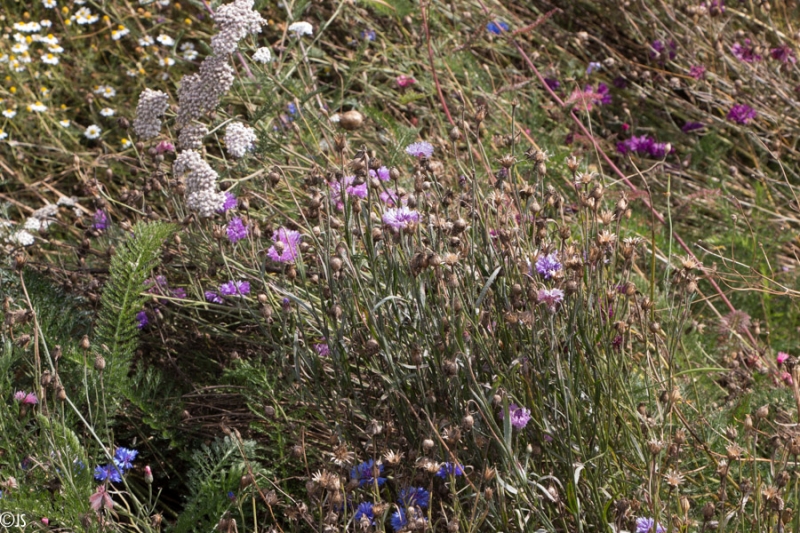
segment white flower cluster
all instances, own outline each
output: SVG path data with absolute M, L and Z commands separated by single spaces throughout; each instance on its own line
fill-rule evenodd
M 166 112 L 168 105 L 168 95 L 161 91 L 156 91 L 146 88 L 140 95 L 136 110 L 136 117 L 133 123 L 133 127 L 137 136 L 144 140 L 151 139 L 159 135 L 161 127 L 161 122 L 160 117 Z
M 24 229 L 30 232 L 46 231 L 53 221 L 53 217 L 58 213 L 58 205 L 48 204 L 33 212 L 24 224 Z
M 211 47 L 217 55 L 231 54 L 235 51 L 240 40 L 252 33 L 261 33 L 261 28 L 266 22 L 259 13 L 253 10 L 254 0 L 234 0 L 234 2 L 222 6 L 216 10 L 212 17 L 219 29 L 218 33 L 211 38 Z
M 212 217 L 217 210 L 221 209 L 226 196 L 216 190 L 216 182 L 218 175 L 208 164 L 197 151 L 189 150 L 184 150 L 177 156 L 173 169 L 176 176 L 186 175 L 186 202 L 189 209 L 197 211 L 201 217 Z
M 178 138 L 178 148 L 181 150 L 199 150 L 202 146 L 202 140 L 208 133 L 208 129 L 204 124 L 194 123 L 181 128 Z
M 255 130 L 238 122 L 233 122 L 226 127 L 225 134 L 225 142 L 227 151 L 232 157 L 237 159 L 243 157 L 245 153 L 254 149 L 254 144 L 257 140 Z
M 226 56 L 207 56 L 201 64 L 198 73 L 184 76 L 181 81 L 178 91 L 179 107 L 177 121 L 179 128 L 187 125 L 193 120 L 198 118 L 205 112 L 213 110 L 217 106 L 222 95 L 230 89 L 234 81 L 234 72 L 228 63 Z
M 253 54 L 252 59 L 257 62 L 264 64 L 269 64 L 272 60 L 272 55 L 271 51 L 269 47 L 261 47 Z

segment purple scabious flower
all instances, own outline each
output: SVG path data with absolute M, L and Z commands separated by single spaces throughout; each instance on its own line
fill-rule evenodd
M 367 198 L 368 192 L 367 183 L 365 182 L 354 186 L 355 176 L 345 176 L 341 183 L 335 181 L 327 183 L 330 189 L 330 200 L 335 203 L 337 210 L 342 211 L 344 207 L 342 191 L 343 187 L 347 195 L 354 196 L 363 199 Z
M 448 462 L 444 462 L 441 466 L 435 476 L 442 478 L 446 478 L 451 475 L 456 476 L 460 476 L 464 474 L 464 471 L 461 465 Z
M 230 192 L 224 192 L 225 199 L 223 203 L 218 212 L 223 213 L 231 209 L 235 209 L 238 205 L 238 201 L 236 196 Z
M 315 350 L 320 357 L 329 357 L 330 353 L 330 351 L 329 347 L 327 343 L 318 343 L 313 346 Z
M 739 60 L 747 63 L 751 63 L 761 61 L 762 57 L 761 55 L 755 52 L 755 47 L 751 44 L 751 40 L 749 38 L 745 40 L 743 45 L 736 41 L 731 47 L 731 53 Z
M 670 61 L 671 60 L 675 59 L 676 55 L 677 45 L 673 39 L 666 44 L 659 40 L 655 40 L 651 45 L 652 49 L 650 55 L 653 59 L 658 59 L 662 62 L 666 61 L 667 56 Z
M 141 309 L 135 316 L 137 323 L 137 329 L 143 329 L 149 322 L 146 311 Z
M 94 222 L 92 227 L 97 230 L 103 230 L 107 229 L 108 225 L 108 218 L 106 213 L 102 210 L 97 210 L 93 216 Z
M 208 302 L 220 304 L 224 303 L 224 301 L 216 292 L 210 291 L 205 291 L 204 295 L 206 299 Z
M 378 179 L 382 181 L 390 181 L 390 172 L 388 168 L 384 166 L 382 166 L 376 170 L 370 169 L 369 172 L 370 177 Z
M 517 429 L 522 429 L 527 425 L 531 418 L 530 410 L 519 406 L 515 403 L 509 404 L 510 422 L 513 427 Z M 502 409 L 499 414 L 500 418 L 503 419 L 505 414 Z
M 586 75 L 590 75 L 593 73 L 602 69 L 602 64 L 598 62 L 590 62 L 586 70 Z
M 547 305 L 551 312 L 555 312 L 557 304 L 562 303 L 564 296 L 564 292 L 560 289 L 555 288 L 551 289 L 540 289 L 537 296 L 538 303 L 543 303 Z
M 406 206 L 401 206 L 401 207 L 389 209 L 382 214 L 382 221 L 388 226 L 396 230 L 405 229 L 409 227 L 409 225 L 417 223 L 419 220 L 420 216 L 418 212 L 410 209 Z
M 379 197 L 381 201 L 390 207 L 394 207 L 398 202 L 399 198 L 396 192 L 391 190 L 387 190 L 380 193 Z
M 284 228 L 280 228 L 273 233 L 272 238 L 275 244 L 268 250 L 267 254 L 274 262 L 291 263 L 295 262 L 299 254 L 299 244 L 302 237 L 300 232 Z
M 419 487 L 407 487 L 400 491 L 397 503 L 404 507 L 416 506 L 424 509 L 428 507 L 430 498 L 429 492 L 423 488 Z
M 109 480 L 116 483 L 121 482 L 120 468 L 115 463 L 111 463 L 101 466 L 97 466 L 94 471 L 94 478 L 99 481 Z
M 616 76 L 613 81 L 612 79 L 612 83 L 616 89 L 626 89 L 628 84 L 628 81 L 622 76 Z
M 537 272 L 546 280 L 551 279 L 556 272 L 562 269 L 562 265 L 558 260 L 557 252 L 546 255 L 542 255 L 537 258 L 535 265 Z
M 794 53 L 792 49 L 787 45 L 783 45 L 779 47 L 770 50 L 770 56 L 774 59 L 782 62 L 783 63 L 789 63 L 793 64 L 797 61 Z
M 703 123 L 699 122 L 688 122 L 680 129 L 685 133 L 687 133 L 698 130 L 702 129 L 706 126 Z
M 139 452 L 137 450 L 120 447 L 116 451 L 114 457 L 117 466 L 124 470 L 132 468 L 132 463 L 136 458 Z
M 641 155 L 646 155 L 652 158 L 660 159 L 666 156 L 667 154 L 672 153 L 673 149 L 669 143 L 661 143 L 657 142 L 652 138 L 646 135 L 638 137 L 634 136 L 617 144 L 617 149 L 620 154 L 635 153 Z
M 231 243 L 234 243 L 247 237 L 248 232 L 248 228 L 242 221 L 241 217 L 235 217 L 228 223 L 226 231 L 228 238 Z
M 650 518 L 641 517 L 636 519 L 636 533 L 666 533 L 666 528 L 659 523 L 655 523 L 654 519 Z
M 689 75 L 695 79 L 698 80 L 702 79 L 705 75 L 706 68 L 701 65 L 695 65 L 690 68 Z
M 359 481 L 359 486 L 361 487 L 373 485 L 376 479 L 379 486 L 383 485 L 386 481 L 386 477 L 380 477 L 384 470 L 384 465 L 380 463 L 375 464 L 375 460 L 371 459 L 356 466 L 351 469 L 351 478 Z
M 250 286 L 249 282 L 245 281 L 236 281 L 232 280 L 220 286 L 219 293 L 224 296 L 242 296 L 250 293 Z
M 408 525 L 408 521 L 405 509 L 399 506 L 397 510 L 393 513 L 390 519 L 390 523 L 393 529 L 396 533 L 403 529 Z
M 434 147 L 429 143 L 423 141 L 421 142 L 416 142 L 411 144 L 406 147 L 406 152 L 410 155 L 419 158 L 429 158 L 433 155 Z
M 509 26 L 506 22 L 499 20 L 495 20 L 487 24 L 486 28 L 491 34 L 499 35 L 505 31 L 509 31 Z
M 370 526 L 375 524 L 374 518 L 375 519 L 373 507 L 373 502 L 362 502 L 357 508 L 355 513 L 354 518 L 355 523 L 359 524 L 365 516 L 369 521 Z
M 185 289 L 181 287 L 178 288 L 172 289 L 171 288 L 171 293 L 173 297 L 183 299 L 185 299 L 187 296 Z
M 601 95 L 599 102 L 602 105 L 609 105 L 612 101 L 612 97 L 606 84 L 602 82 L 598 84 L 596 91 L 597 94 Z
M 756 111 L 746 104 L 734 104 L 727 115 L 728 120 L 743 125 L 748 123 L 752 119 L 756 117 Z

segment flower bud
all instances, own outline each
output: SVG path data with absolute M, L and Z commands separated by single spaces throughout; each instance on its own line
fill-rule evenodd
M 153 482 L 153 477 L 151 469 L 149 465 L 148 465 L 144 467 L 144 479 L 145 483 L 150 484 L 154 483 Z

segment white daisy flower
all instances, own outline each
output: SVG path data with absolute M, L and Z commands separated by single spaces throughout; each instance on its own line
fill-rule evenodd
M 175 41 L 169 36 L 165 34 L 160 34 L 156 39 L 158 42 L 164 46 L 170 47 L 174 45 Z
M 26 53 L 19 56 L 19 62 L 25 64 L 31 63 L 32 59 L 30 55 Z
M 43 54 L 41 57 L 42 62 L 46 64 L 55 65 L 59 64 L 59 57 L 52 53 L 47 53 L 49 54 Z
M 42 3 L 45 8 L 50 9 L 57 7 L 57 3 L 56 0 L 42 0 Z
M 127 138 L 123 138 L 120 142 L 123 149 L 127 148 L 132 145 L 132 144 L 131 140 Z
M 194 50 L 196 48 L 195 47 L 194 43 L 190 42 L 183 42 L 179 48 L 180 51 Z
M 154 39 L 150 36 L 149 35 L 145 35 L 145 36 L 139 39 L 138 42 L 141 47 L 145 47 L 154 45 L 155 43 Z
M 45 37 L 41 37 L 39 41 L 49 45 L 57 45 L 59 42 L 58 38 L 51 34 L 49 34 Z
M 260 63 L 266 64 L 272 62 L 272 55 L 271 51 L 269 47 L 261 47 L 253 54 L 252 59 Z
M 11 51 L 12 53 L 17 54 L 21 54 L 25 53 L 28 49 L 28 45 L 24 43 L 17 43 L 12 46 Z
M 94 90 L 95 94 L 98 94 L 103 97 L 107 99 L 113 98 L 116 94 L 116 90 L 113 87 L 105 85 L 100 85 Z
M 8 136 L 8 134 L 1 129 L 0 130 L 0 140 L 3 140 L 7 138 Z
M 59 123 L 62 127 L 67 128 L 70 126 L 70 121 L 66 119 L 59 121 Z
M 120 24 L 116 30 L 112 30 L 111 34 L 112 40 L 119 40 L 129 34 L 131 32 L 124 26 Z
M 20 43 L 24 43 L 27 41 L 26 40 L 25 36 L 19 33 L 15 33 L 12 37 L 15 42 Z
M 183 56 L 184 60 L 188 61 L 192 61 L 197 58 L 199 54 L 196 50 L 192 49 L 187 49 L 189 50 L 184 51 Z
M 138 71 L 135 69 L 129 69 L 126 71 L 126 75 L 130 77 L 137 77 L 138 75 Z
M 23 72 L 25 69 L 23 65 L 17 60 L 14 60 L 9 63 L 10 68 L 16 72 Z
M 98 138 L 103 130 L 99 126 L 95 125 L 90 125 L 85 129 L 84 136 L 88 139 L 93 140 Z
M 114 116 L 115 112 L 115 110 L 107 107 L 101 110 L 100 113 L 103 117 L 110 117 Z
M 17 112 L 13 109 L 8 108 L 10 109 L 5 109 L 2 113 L 3 116 L 9 119 L 13 119 Z
M 63 47 L 62 47 L 58 45 L 48 46 L 48 51 L 51 53 L 55 54 L 59 54 L 63 52 L 64 51 Z
M 52 22 L 48 19 L 43 19 L 45 20 L 41 20 L 40 23 L 41 27 L 45 28 L 49 28 L 52 26 Z
M 290 33 L 294 33 L 296 37 L 300 37 L 304 35 L 313 35 L 313 28 L 311 24 L 307 22 L 303 21 L 298 21 L 300 22 L 295 22 L 289 25 L 288 30 Z
M 42 101 L 37 101 L 37 102 L 33 104 L 28 106 L 28 110 L 30 111 L 42 113 L 47 111 L 48 107 L 41 102 Z
M 165 67 L 169 67 L 175 64 L 175 60 L 173 58 L 167 57 L 168 58 L 163 58 L 159 59 L 159 65 Z

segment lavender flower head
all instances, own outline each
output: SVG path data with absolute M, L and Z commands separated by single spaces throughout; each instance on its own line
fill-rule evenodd
M 522 429 L 527 425 L 531 418 L 531 414 L 530 410 L 519 406 L 515 403 L 509 404 L 510 422 L 515 429 Z M 503 419 L 505 414 L 503 410 L 499 414 L 500 418 Z
M 289 230 L 285 228 L 279 228 L 273 235 L 273 240 L 275 244 L 268 250 L 267 254 L 274 262 L 291 263 L 295 262 L 299 254 L 298 248 L 302 235 L 297 231 Z
M 353 185 L 355 181 L 355 176 L 345 176 L 341 183 L 336 181 L 330 182 L 328 184 L 330 191 L 330 200 L 335 203 L 337 210 L 342 211 L 344 208 L 344 204 L 342 190 L 343 188 L 347 195 L 354 196 L 363 199 L 367 198 L 368 192 L 367 183 L 365 182 L 358 185 Z
M 420 216 L 418 212 L 410 209 L 406 206 L 400 206 L 402 207 L 389 209 L 385 211 L 382 217 L 382 221 L 388 226 L 396 230 L 405 229 L 419 221 Z
M 727 116 L 728 119 L 738 124 L 747 124 L 752 119 L 756 117 L 756 111 L 752 108 L 745 104 L 734 104 L 730 110 Z
M 232 280 L 220 286 L 219 293 L 224 296 L 242 296 L 250 293 L 250 286 L 249 282 L 245 281 L 236 281 Z
M 666 528 L 659 523 L 655 523 L 654 519 L 650 518 L 641 517 L 636 519 L 636 533 L 666 533 Z
M 227 226 L 226 230 L 228 238 L 231 243 L 234 243 L 247 237 L 248 232 L 248 228 L 242 221 L 241 217 L 236 217 L 231 219 Z
M 557 252 L 554 252 L 547 255 L 540 255 L 537 259 L 535 265 L 537 272 L 546 280 L 550 280 L 556 273 L 558 271 L 562 269 L 562 265 L 558 260 Z
M 555 312 L 557 305 L 563 301 L 564 293 L 561 289 L 554 288 L 552 289 L 541 289 L 538 293 L 537 297 L 539 303 L 543 303 L 548 306 L 548 307 L 551 312 Z
M 423 141 L 413 143 L 406 147 L 406 152 L 410 155 L 419 158 L 430 158 L 432 155 L 434 150 L 433 146 L 429 143 Z
M 378 179 L 382 181 L 390 181 L 390 172 L 388 168 L 382 165 L 377 171 L 370 169 L 369 172 L 370 177 Z
M 97 210 L 94 215 L 94 222 L 92 227 L 97 230 L 103 230 L 107 229 L 108 225 L 108 218 L 106 213 L 102 210 Z
M 136 314 L 137 326 L 138 329 L 143 329 L 149 322 L 146 311 L 142 310 L 143 311 L 140 311 Z

